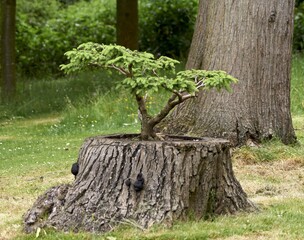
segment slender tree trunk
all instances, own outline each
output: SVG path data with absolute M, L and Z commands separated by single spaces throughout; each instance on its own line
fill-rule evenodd
M 187 63 L 187 69 L 223 70 L 239 79 L 239 83 L 233 87 L 233 93 L 211 91 L 207 93 L 201 92 L 197 99 L 188 101 L 177 108 L 167 120 L 168 126 L 167 133 L 187 133 L 193 135 L 203 136 L 224 137 L 232 140 L 234 145 L 244 144 L 249 139 L 258 140 L 271 138 L 275 136 L 281 139 L 285 144 L 294 143 L 296 139 L 292 124 L 290 109 L 290 88 L 293 21 L 294 0 L 276 0 L 258 1 L 244 0 L 240 1 L 230 0 L 201 0 L 195 31 Z
M 1 0 L 1 18 L 0 16 L 1 21 L 0 44 L 0 70 L 1 90 L 2 100 L 11 100 L 15 96 L 16 90 L 16 76 L 15 53 L 15 31 L 16 19 L 15 21 L 16 13 L 16 0 Z
M 118 0 L 116 1 L 117 7 L 117 44 L 124 46 L 133 50 L 137 50 L 138 48 L 138 0 Z
M 52 188 L 39 198 L 34 205 L 24 216 L 25 231 L 30 232 L 34 231 L 39 227 L 48 226 L 63 230 L 102 232 L 107 231 L 119 223 L 131 224 L 146 228 L 153 224 L 163 222 L 170 224 L 176 219 L 185 219 L 189 213 L 199 219 L 215 214 L 235 213 L 240 210 L 255 210 L 255 206 L 248 200 L 240 185 L 233 175 L 228 141 L 221 139 L 196 139 L 184 137 L 171 137 L 166 141 L 133 141 L 139 135 L 117 135 L 119 136 L 97 137 L 87 139 L 81 149 L 78 160 L 79 170 L 75 182 L 71 185 L 64 185 Z

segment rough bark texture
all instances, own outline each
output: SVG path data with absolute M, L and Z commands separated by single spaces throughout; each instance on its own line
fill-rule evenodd
M 118 0 L 116 1 L 117 7 L 117 44 L 124 46 L 133 50 L 137 50 L 138 48 L 138 0 Z
M 230 0 L 201 0 L 195 31 L 187 63 L 187 69 L 223 70 L 239 79 L 239 83 L 233 87 L 233 93 L 211 91 L 207 93 L 201 92 L 198 98 L 184 103 L 175 110 L 167 122 L 169 126 L 166 132 L 200 136 L 223 137 L 230 139 L 234 145 L 243 144 L 250 138 L 256 140 L 267 139 L 277 136 L 286 144 L 295 142 L 296 138 L 292 125 L 290 110 L 290 98 L 291 54 L 294 0 L 276 0 L 258 1 L 244 0 L 240 1 Z
M 0 3 L 0 29 L 1 27 L 0 34 L 0 80 L 2 89 L 1 94 L 3 100 L 8 100 L 12 99 L 15 95 L 16 91 L 16 77 L 15 54 L 15 31 L 16 19 L 15 21 L 16 13 L 16 0 L 2 0 Z
M 254 210 L 255 206 L 248 200 L 240 185 L 233 175 L 229 150 L 229 141 L 221 139 L 200 139 L 172 137 L 166 141 L 139 141 L 131 140 L 138 135 L 117 135 L 119 136 L 97 137 L 87 139 L 81 148 L 78 160 L 79 172 L 73 184 L 55 187 L 49 190 L 37 200 L 35 204 L 24 216 L 25 232 L 32 232 L 38 227 L 48 226 L 63 230 L 102 232 L 107 231 L 119 223 L 131 223 L 144 228 L 149 227 L 153 224 L 163 222 L 170 224 L 176 219 L 185 219 L 190 213 L 199 219 L 214 214 L 234 213 L 241 210 Z

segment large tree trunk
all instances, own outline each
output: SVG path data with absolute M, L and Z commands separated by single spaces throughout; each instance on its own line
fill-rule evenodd
M 195 31 L 187 64 L 187 69 L 223 70 L 239 79 L 239 83 L 233 87 L 233 93 L 211 91 L 207 93 L 201 92 L 197 99 L 185 103 L 176 109 L 167 122 L 169 124 L 167 132 L 176 134 L 181 133 L 199 136 L 224 137 L 230 139 L 234 145 L 244 144 L 250 138 L 254 140 L 268 139 L 277 136 L 286 144 L 293 143 L 296 139 L 292 124 L 290 109 L 290 79 L 294 0 L 276 0 L 258 1 L 244 0 L 240 1 L 228 0 L 201 0 Z
M 119 136 L 97 137 L 87 139 L 81 149 L 78 160 L 79 172 L 74 183 L 70 185 L 64 185 L 52 188 L 39 198 L 34 205 L 25 215 L 25 230 L 29 232 L 34 231 L 37 227 L 50 226 L 57 229 L 79 231 L 79 230 L 103 232 L 109 230 L 119 223 L 131 223 L 144 228 L 148 227 L 155 223 L 165 222 L 170 225 L 174 219 L 184 219 L 190 213 L 198 218 L 204 218 L 214 214 L 234 213 L 240 210 L 254 210 L 255 206 L 248 200 L 240 185 L 233 175 L 229 150 L 229 141 L 221 139 L 196 139 L 184 137 L 172 137 L 166 141 L 138 141 L 134 140 L 139 135 L 117 135 Z
M 2 88 L 1 95 L 3 100 L 11 100 L 15 96 L 16 90 L 16 76 L 15 53 L 15 43 L 16 19 L 15 21 L 16 15 L 16 0 L 2 0 L 0 4 L 0 49 L 0 74 L 1 90 Z

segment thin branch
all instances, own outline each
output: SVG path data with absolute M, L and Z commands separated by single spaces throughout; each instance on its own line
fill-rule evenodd
M 177 97 L 176 93 L 173 93 L 169 100 L 168 99 L 167 103 L 161 111 L 149 121 L 151 125 L 155 126 L 157 124 L 166 117 L 169 113 L 174 107 L 190 98 L 194 98 L 196 96 L 194 95 L 188 94 L 184 95 L 178 94 L 182 97 Z
M 118 71 L 124 75 L 128 76 L 129 77 L 130 77 L 130 73 L 124 69 L 120 67 L 118 67 L 113 64 L 109 65 L 109 67 L 114 69 Z
M 103 67 L 105 66 L 97 63 L 89 63 L 90 66 L 97 67 Z
M 196 82 L 196 85 L 197 89 L 198 89 L 205 86 L 204 82 L 202 81 L 204 80 L 199 80 L 201 81 Z
M 182 92 L 180 92 L 175 90 L 171 91 L 177 96 L 180 102 L 184 101 L 183 100 L 183 97 Z
M 185 101 L 190 98 L 194 98 L 195 96 L 196 95 L 187 94 L 182 96 L 182 101 L 180 103 Z
M 165 84 L 162 84 L 162 87 L 168 91 L 171 92 L 177 97 L 181 100 L 182 100 L 182 92 L 181 92 L 174 90 L 168 88 L 168 86 L 167 88 Z M 175 98 L 172 100 L 173 101 Z
M 196 84 L 197 83 L 201 82 L 206 79 L 205 78 L 204 76 L 201 80 L 200 80 L 198 76 L 195 76 L 194 80 Z
M 160 77 L 159 76 L 155 70 L 154 68 L 152 71 L 152 72 L 156 77 Z
M 162 84 L 162 87 L 168 91 L 172 92 L 175 96 L 176 97 L 170 98 L 169 101 L 167 102 L 171 103 L 176 99 L 174 98 L 178 97 L 180 103 L 184 101 L 190 97 L 186 97 L 186 99 L 184 99 L 184 96 L 188 96 L 186 95 L 182 95 L 184 94 L 182 93 L 186 91 L 179 91 L 169 89 L 165 84 Z M 203 86 L 203 82 L 202 80 L 197 82 L 197 78 L 196 76 L 195 81 L 198 83 L 196 84 L 197 88 L 199 88 Z M 154 68 L 152 71 L 155 76 L 159 77 Z M 170 99 L 172 98 L 172 100 L 170 100 Z

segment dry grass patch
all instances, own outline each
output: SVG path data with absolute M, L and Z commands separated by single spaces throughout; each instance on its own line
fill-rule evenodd
M 247 157 L 243 162 L 238 155 L 238 159 L 234 159 L 234 170 L 237 177 L 245 191 L 253 201 L 259 204 L 269 204 L 277 199 L 292 198 L 304 198 L 304 159 L 296 158 L 269 162 L 255 163 L 249 163 Z
M 41 118 L 25 120 L 23 121 L 24 125 L 33 125 L 50 124 L 55 124 L 60 122 L 61 118 L 58 116 L 49 116 L 51 117 Z
M 10 136 L 0 136 L 0 141 L 8 140 L 13 139 L 16 137 Z
M 53 186 L 74 181 L 74 177 L 65 170 L 49 171 L 46 169 L 39 169 L 29 172 L 25 175 L 0 177 L 0 240 L 11 239 L 22 231 L 22 216 L 32 205 L 37 198 L 45 191 L 52 186 Z

